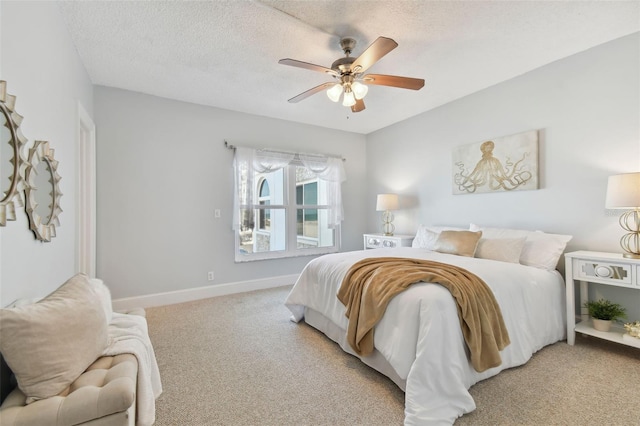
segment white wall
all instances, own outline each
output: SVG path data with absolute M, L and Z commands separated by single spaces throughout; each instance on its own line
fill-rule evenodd
M 365 136 L 175 101 L 112 88 L 95 87 L 95 119 L 97 128 L 98 216 L 97 274 L 110 286 L 114 299 L 196 288 L 299 273 L 310 257 L 283 259 L 234 264 L 234 234 L 231 229 L 231 212 L 233 197 L 232 151 L 224 147 L 224 140 L 237 145 L 337 154 L 346 158 L 347 182 L 343 185 L 346 218 L 342 238 L 344 250 L 361 249 L 365 212 Z M 207 281 L 207 271 L 215 271 L 215 281 Z M 221 218 L 214 219 L 214 209 L 221 209 Z
M 607 177 L 612 174 L 640 171 L 640 34 L 636 33 L 554 63 L 369 135 L 367 141 L 368 198 L 367 207 L 369 228 L 378 227 L 379 217 L 373 213 L 376 193 L 392 191 L 400 193 L 402 209 L 396 213 L 396 232 L 413 234 L 418 224 L 446 224 L 467 226 L 471 221 L 482 225 L 524 228 L 574 235 L 567 250 L 586 249 L 590 250 L 620 252 L 618 241 L 623 232 L 618 225 L 617 216 L 606 216 L 604 203 Z M 525 131 L 539 129 L 539 190 L 488 194 L 452 195 L 452 149 L 458 146 Z M 640 292 L 635 292 L 633 302 L 640 318 Z
M 36 241 L 29 227 L 24 208 L 17 212 L 17 219 L 0 228 L 0 306 L 4 306 L 18 298 L 42 297 L 56 288 L 75 273 L 76 209 L 76 189 L 77 159 L 76 138 L 77 106 L 80 101 L 91 116 L 93 108 L 92 85 L 72 43 L 57 5 L 51 2 L 25 2 L 3 1 L 0 19 L 0 54 L 1 60 L 0 79 L 7 81 L 8 93 L 17 96 L 16 111 L 23 116 L 22 132 L 29 141 L 28 148 L 32 146 L 34 140 L 47 140 L 55 151 L 55 157 L 59 162 L 58 173 L 61 177 L 60 188 L 63 195 L 60 202 L 62 210 L 57 235 L 49 244 Z

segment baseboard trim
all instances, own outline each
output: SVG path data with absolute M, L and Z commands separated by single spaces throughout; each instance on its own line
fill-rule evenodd
M 147 295 L 116 299 L 112 301 L 114 311 L 125 311 L 137 308 L 147 308 L 186 302 L 208 298 L 251 291 L 277 287 L 294 284 L 299 276 L 299 274 L 288 275 L 245 281 L 221 284 L 175 291 Z

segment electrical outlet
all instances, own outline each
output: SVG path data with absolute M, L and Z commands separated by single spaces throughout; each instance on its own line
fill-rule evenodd
M 209 281 L 213 281 L 214 279 L 214 273 L 215 272 L 212 271 L 208 272 L 208 279 Z

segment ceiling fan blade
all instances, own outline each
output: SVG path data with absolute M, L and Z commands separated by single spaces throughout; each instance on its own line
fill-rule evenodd
M 352 112 L 356 113 L 364 110 L 365 109 L 365 105 L 363 100 L 361 98 L 360 100 L 356 99 L 356 103 L 352 106 L 351 107 Z
M 384 37 L 379 37 L 351 64 L 351 69 L 353 73 L 362 73 L 364 72 L 380 59 L 398 46 L 398 44 L 392 39 Z
M 368 74 L 363 77 L 363 82 L 369 85 L 379 85 L 395 87 L 416 90 L 420 89 L 424 86 L 425 80 L 421 79 L 388 75 L 372 74 Z
M 307 98 L 308 97 L 323 90 L 335 85 L 335 83 L 329 82 L 327 82 L 312 88 L 288 100 L 288 102 L 292 103 L 296 103 Z
M 313 64 L 292 59 L 286 58 L 287 59 L 282 59 L 277 62 L 280 64 L 282 64 L 310 70 L 320 72 L 326 73 L 335 76 L 339 76 L 339 73 L 329 68 Z

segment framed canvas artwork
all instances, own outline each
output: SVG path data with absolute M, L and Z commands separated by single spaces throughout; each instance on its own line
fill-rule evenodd
M 459 194 L 486 193 L 491 192 L 503 192 L 538 189 L 538 130 L 534 130 L 461 146 L 453 149 L 453 194 Z

